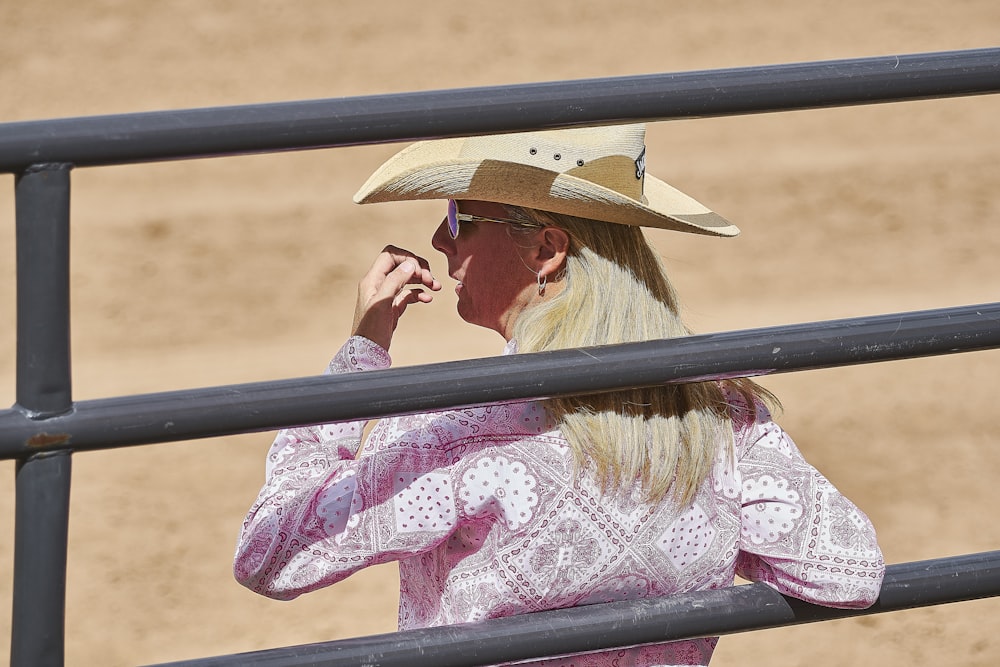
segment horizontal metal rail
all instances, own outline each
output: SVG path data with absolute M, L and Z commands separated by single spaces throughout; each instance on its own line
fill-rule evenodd
M 681 338 L 408 367 L 355 374 L 312 377 L 75 402 L 68 413 L 38 421 L 17 408 L 0 411 L 0 458 L 20 457 L 33 452 L 66 449 L 78 451 L 225 435 L 304 424 L 365 419 L 504 401 L 606 391 L 628 387 L 767 374 L 996 348 L 1000 347 L 1000 303 L 978 305 L 693 336 Z
M 817 606 L 784 596 L 762 583 L 655 598 L 575 607 L 494 619 L 481 622 L 439 627 L 171 663 L 171 667 L 221 667 L 226 664 L 259 667 L 358 667 L 469 667 L 658 642 L 707 637 L 1000 596 L 1000 550 L 976 554 L 888 566 L 877 604 L 866 610 L 846 610 Z
M 982 49 L 595 79 L 340 98 L 334 99 L 19 122 L 0 124 L 0 171 L 17 172 L 32 164 L 53 162 L 91 166 L 404 141 L 415 139 L 635 121 L 648 121 L 758 113 L 970 95 L 1000 92 L 1000 48 Z

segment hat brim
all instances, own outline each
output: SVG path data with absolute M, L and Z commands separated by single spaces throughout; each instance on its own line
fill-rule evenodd
M 650 174 L 644 174 L 643 202 L 571 174 L 558 173 L 532 166 L 502 161 L 464 158 L 460 154 L 461 138 L 413 144 L 383 164 L 355 194 L 354 201 L 360 204 L 396 201 L 437 199 L 466 199 L 510 204 L 614 223 L 728 237 L 738 235 L 737 227 L 696 200 Z

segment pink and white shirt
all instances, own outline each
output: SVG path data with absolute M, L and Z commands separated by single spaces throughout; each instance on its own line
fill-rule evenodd
M 285 429 L 278 434 L 267 456 L 266 482 L 243 524 L 233 570 L 240 583 L 263 595 L 284 600 L 338 582 L 361 568 L 396 559 L 400 569 L 399 629 L 455 624 L 542 610 L 731 586 L 735 575 L 768 584 L 784 594 L 836 608 L 869 607 L 878 596 L 885 566 L 869 519 L 804 460 L 794 444 L 761 405 L 752 410 L 738 394 L 730 394 L 736 451 L 721 456 L 689 507 L 644 503 L 639 494 L 604 495 L 587 475 L 575 475 L 571 448 L 537 401 L 513 402 L 380 420 L 361 448 L 364 421 Z M 701 639 L 620 649 L 529 663 L 581 667 L 603 665 L 708 665 L 717 639 Z M 353 337 L 329 364 L 331 374 L 389 368 L 389 353 L 365 338 Z

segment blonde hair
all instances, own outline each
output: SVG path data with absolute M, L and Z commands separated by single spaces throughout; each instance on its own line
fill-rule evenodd
M 578 468 L 592 473 L 604 491 L 630 493 L 638 483 L 645 500 L 657 502 L 669 495 L 682 507 L 689 505 L 711 470 L 720 447 L 732 447 L 732 427 L 726 401 L 719 382 L 698 382 L 623 390 L 593 395 L 547 399 L 544 404 L 573 450 Z M 529 233 L 541 226 L 556 226 L 571 236 L 567 260 L 559 278 L 565 282 L 562 292 L 524 311 L 515 324 L 514 335 L 521 353 L 678 337 L 691 334 L 680 318 L 676 294 L 669 282 L 660 259 L 647 242 L 639 227 L 608 223 L 508 205 L 508 216 L 525 224 L 511 226 L 513 234 Z M 729 381 L 753 405 L 755 398 L 776 405 L 777 401 L 767 391 L 747 379 Z

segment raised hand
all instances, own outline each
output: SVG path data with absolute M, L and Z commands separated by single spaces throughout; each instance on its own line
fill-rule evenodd
M 385 247 L 377 257 L 369 271 L 360 281 L 352 334 L 365 337 L 388 350 L 399 319 L 411 303 L 430 303 L 434 297 L 423 288 L 434 291 L 441 290 L 441 283 L 432 276 L 427 260 L 408 251 L 391 245 Z

